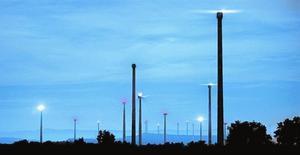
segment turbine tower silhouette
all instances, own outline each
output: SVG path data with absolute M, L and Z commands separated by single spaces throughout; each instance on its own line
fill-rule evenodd
M 168 115 L 165 111 L 165 113 L 163 113 L 164 119 L 164 144 L 166 144 L 167 139 L 166 135 L 167 135 L 166 131 L 167 133 L 166 128 L 167 115 Z
M 146 97 L 142 95 L 144 94 L 141 92 L 139 94 L 138 92 L 139 106 L 139 145 L 142 145 L 142 98 Z
M 224 120 L 223 93 L 223 54 L 222 35 L 222 26 L 223 12 L 217 12 L 217 19 L 218 37 L 218 77 L 218 81 L 217 85 L 218 89 L 217 90 L 217 94 L 218 98 L 217 99 L 218 105 L 217 112 L 218 110 L 217 119 L 218 119 L 217 134 L 218 144 L 223 145 L 224 139 L 224 129 L 223 124 L 224 126 Z
M 136 145 L 136 99 L 135 101 L 136 97 L 136 64 L 132 64 L 132 132 L 131 139 L 132 137 L 131 141 L 132 145 Z
M 126 140 L 126 107 L 127 99 L 125 98 L 122 99 L 123 109 L 123 142 L 127 141 Z
M 73 119 L 74 123 L 74 143 L 76 140 L 76 127 L 77 119 L 75 118 Z

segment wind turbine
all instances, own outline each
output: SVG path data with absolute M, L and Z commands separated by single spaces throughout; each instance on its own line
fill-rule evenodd
M 139 105 L 139 145 L 142 145 L 142 99 L 148 96 L 144 96 L 143 93 L 144 92 L 140 92 L 138 93 Z
M 205 119 L 201 116 L 200 115 L 197 119 L 197 120 L 200 124 L 200 141 L 202 141 L 202 123 L 204 120 Z
M 132 64 L 132 133 L 131 137 L 132 139 L 131 141 L 132 145 L 136 145 L 136 103 L 135 105 L 136 101 L 136 64 Z
M 192 137 L 194 142 L 194 135 L 195 137 L 194 131 L 195 131 L 194 127 L 194 123 L 192 123 Z
M 42 104 L 41 104 L 37 106 L 37 109 L 40 113 L 40 143 L 43 143 L 43 111 L 44 111 L 46 107 Z
M 218 78 L 217 85 L 218 89 L 217 90 L 217 107 L 218 105 L 217 112 L 217 121 L 218 119 L 217 128 L 217 138 L 218 144 L 223 145 L 224 145 L 224 126 L 223 128 L 224 122 L 224 115 L 223 96 L 223 44 L 222 29 L 222 25 L 223 15 L 226 14 L 234 14 L 242 12 L 239 10 L 219 9 L 221 10 L 197 10 L 193 12 L 196 13 L 203 13 L 216 14 L 217 20 L 217 47 L 218 45 L 217 54 L 217 63 L 218 61 L 217 74 Z
M 159 136 L 160 132 L 160 125 L 161 124 L 157 123 L 157 133 Z
M 189 121 L 187 119 L 186 124 L 186 133 L 187 137 L 189 135 L 188 131 L 189 133 Z
M 238 13 L 241 11 L 235 10 L 229 10 L 221 9 L 223 10 L 218 10 L 216 14 L 217 18 L 217 23 L 218 33 L 217 38 L 218 36 L 218 80 L 217 84 L 218 90 L 217 88 L 218 96 L 218 117 L 218 125 L 217 130 L 218 144 L 223 145 L 224 145 L 224 126 L 223 128 L 224 122 L 224 115 L 223 96 L 223 44 L 222 39 L 223 41 L 222 34 L 222 26 L 223 14 L 229 14 Z
M 77 122 L 77 118 L 75 118 L 73 119 L 74 123 L 74 143 L 76 140 L 76 128 Z
M 179 136 L 179 122 L 177 122 L 177 136 Z
M 164 119 L 164 144 L 166 144 L 167 139 L 166 135 L 167 135 L 166 125 L 167 126 L 166 124 L 167 118 L 168 113 L 166 112 L 163 113 Z
M 226 142 L 227 136 L 227 123 L 225 121 L 224 126 L 224 144 Z
M 209 84 L 205 84 L 203 85 L 208 86 L 208 143 L 210 146 L 212 142 L 211 138 L 212 140 L 212 130 L 211 115 L 211 92 L 212 86 L 213 86 L 217 85 L 213 83 L 207 83 Z
M 98 119 L 97 124 L 97 131 L 99 134 L 100 128 L 100 121 Z
M 122 102 L 123 106 L 123 142 L 127 141 L 126 140 L 126 109 L 127 99 L 125 98 L 123 98 L 121 102 Z
M 145 125 L 145 131 L 143 132 L 148 133 L 148 120 L 146 120 L 144 121 Z

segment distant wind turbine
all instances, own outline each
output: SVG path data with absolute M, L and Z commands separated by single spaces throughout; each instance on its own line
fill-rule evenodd
M 40 113 L 40 143 L 43 143 L 43 111 L 47 108 L 42 104 L 41 104 L 37 106 L 37 109 Z
M 77 118 L 75 118 L 73 119 L 74 123 L 74 143 L 76 140 L 76 130 Z
M 132 64 L 132 122 L 131 137 L 131 141 L 132 145 L 136 145 L 136 64 Z
M 144 92 L 140 92 L 138 93 L 139 105 L 139 145 L 142 145 L 142 99 L 148 96 L 144 96 L 143 93 Z
M 212 130 L 211 115 L 211 90 L 212 86 L 215 86 L 216 84 L 209 82 L 211 83 L 205 84 L 202 85 L 208 86 L 208 143 L 210 146 L 212 142 L 211 138 L 212 140 Z
M 124 97 L 121 101 L 123 105 L 123 142 L 127 141 L 126 140 L 126 109 L 127 99 L 125 98 Z
M 167 128 L 166 130 L 167 126 L 166 128 L 167 125 L 166 120 L 167 122 L 167 117 L 168 113 L 166 112 L 163 113 L 164 119 L 164 144 L 166 144 L 167 139 L 166 134 L 167 136 Z

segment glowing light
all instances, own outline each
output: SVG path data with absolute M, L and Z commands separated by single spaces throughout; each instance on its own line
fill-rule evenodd
M 216 84 L 209 82 L 211 83 L 206 84 L 209 86 L 215 86 Z
M 215 12 L 213 13 L 221 12 L 225 14 L 234 14 L 242 12 L 239 10 L 230 10 L 226 9 L 222 9 L 220 10 L 211 10 Z
M 143 97 L 143 93 L 141 92 L 139 92 L 138 95 L 138 97 Z
M 224 14 L 236 14 L 241 12 L 241 10 L 226 9 L 221 9 L 217 10 L 194 10 L 191 12 L 196 13 L 208 14 L 206 13 L 211 14 L 215 14 L 219 12 L 222 12 Z
M 42 104 L 41 104 L 37 106 L 37 110 L 41 112 L 45 110 L 45 106 Z
M 197 118 L 198 123 L 199 122 L 203 122 L 204 121 L 204 117 L 200 116 Z

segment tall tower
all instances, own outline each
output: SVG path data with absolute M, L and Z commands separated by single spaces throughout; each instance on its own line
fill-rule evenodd
M 217 97 L 218 107 L 217 109 L 218 113 L 217 117 L 218 121 L 217 132 L 217 136 L 218 144 L 223 145 L 224 139 L 224 126 L 223 128 L 224 123 L 224 119 L 223 98 L 223 56 L 222 37 L 222 24 L 223 14 L 222 12 L 218 12 L 217 15 L 217 24 L 218 38 L 218 59 L 218 82 L 217 86 L 218 88 L 217 93 L 218 99 Z
M 136 145 L 136 99 L 135 101 L 136 95 L 136 64 L 132 64 L 132 133 L 131 137 L 132 139 L 131 141 L 132 145 Z
M 138 130 L 139 134 L 139 145 L 142 145 L 142 93 L 140 93 L 138 94 L 139 106 L 139 132 Z
M 75 118 L 73 119 L 74 123 L 74 143 L 76 140 L 76 129 L 77 119 Z
M 179 136 L 179 122 L 177 122 L 177 136 Z
M 166 123 L 167 119 L 166 121 L 167 113 L 163 113 L 164 117 L 164 144 L 165 144 L 167 140 L 166 133 L 167 135 L 166 131 L 167 133 L 166 128 Z
M 127 103 L 126 99 L 123 99 L 122 103 L 123 105 L 123 142 L 127 141 L 126 140 L 126 103 Z
M 144 124 L 145 122 L 145 131 L 143 132 L 148 133 L 148 120 L 145 120 Z
M 212 139 L 211 141 L 212 136 L 212 132 L 211 117 L 211 91 L 212 85 L 210 84 L 208 84 L 208 103 L 209 101 L 208 105 L 209 109 L 208 108 L 209 112 L 209 114 L 208 118 L 209 116 L 208 120 L 209 118 L 208 123 L 208 144 L 211 145 L 212 143 Z

